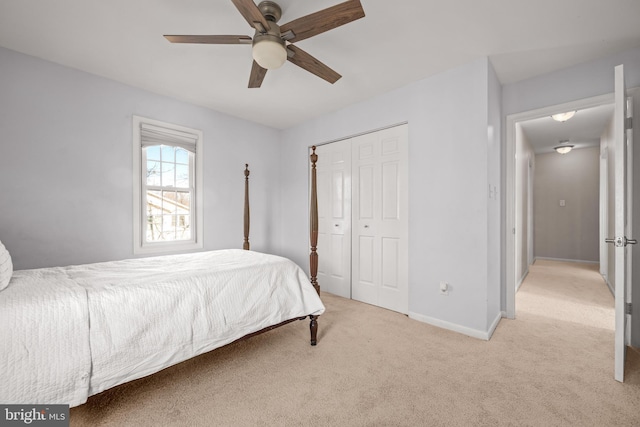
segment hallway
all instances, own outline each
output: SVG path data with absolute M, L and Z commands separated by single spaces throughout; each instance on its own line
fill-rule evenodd
M 611 342 L 611 350 L 613 350 L 614 326 L 614 298 L 599 272 L 597 264 L 580 263 L 545 260 L 538 260 L 529 267 L 529 273 L 520 288 L 516 295 L 516 315 L 518 319 L 525 320 L 532 316 L 541 317 L 547 319 L 546 323 L 553 324 L 561 321 L 581 327 L 593 328 L 604 334 L 603 339 Z

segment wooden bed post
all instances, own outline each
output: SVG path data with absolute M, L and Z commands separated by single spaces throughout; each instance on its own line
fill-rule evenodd
M 250 222 L 249 197 L 249 178 L 250 172 L 248 168 L 248 164 L 246 164 L 244 173 L 245 177 L 245 191 L 244 214 L 244 237 L 243 250 L 250 250 L 249 236 Z
M 318 295 L 320 295 L 320 288 L 317 281 L 318 259 L 317 249 L 318 231 L 318 216 L 317 193 L 316 164 L 318 156 L 315 152 L 316 148 L 314 145 L 310 156 L 311 164 L 311 191 L 310 214 L 310 243 L 311 247 L 310 260 L 310 280 Z M 317 321 L 318 316 L 310 315 L 311 346 L 315 346 L 317 342 L 317 330 L 318 326 Z

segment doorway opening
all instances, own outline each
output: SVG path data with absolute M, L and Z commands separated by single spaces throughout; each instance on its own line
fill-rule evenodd
M 523 123 L 535 124 L 555 114 L 571 111 L 594 111 L 606 109 L 613 104 L 614 98 L 612 94 L 595 97 L 507 116 L 506 165 L 506 265 L 506 317 L 513 319 L 516 315 L 515 297 L 518 286 L 526 275 L 528 264 L 535 259 L 534 251 L 535 239 L 531 231 L 533 212 L 528 202 L 527 216 L 523 215 L 522 204 L 523 191 L 517 187 L 522 181 L 524 174 L 520 173 L 521 178 L 518 180 L 518 173 L 522 171 L 518 167 L 518 162 L 523 163 L 523 154 L 530 156 L 524 159 L 528 169 L 535 167 L 535 161 L 531 162 L 535 155 L 534 149 L 527 153 L 523 151 L 517 156 L 518 146 L 517 141 L 522 131 Z M 557 156 L 563 156 L 553 152 L 553 147 L 560 144 L 560 140 L 554 138 L 548 141 L 548 147 L 539 148 L 539 151 L 552 153 Z M 563 198 L 558 198 L 557 203 L 561 207 Z M 527 192 L 527 200 L 532 201 L 531 194 Z M 523 246 L 527 249 L 523 257 Z M 600 251 L 597 258 L 600 262 Z M 526 238 L 526 246 L 522 243 Z M 528 186 L 531 190 L 536 191 L 532 187 Z M 549 133 L 546 138 L 551 138 Z M 534 243 L 530 240 L 533 236 Z
M 629 328 L 619 326 L 619 316 L 625 321 L 622 306 L 628 292 L 625 274 L 619 275 L 620 252 L 604 242 L 608 236 L 618 235 L 621 211 L 625 211 L 624 204 L 618 204 L 621 196 L 625 200 L 630 197 L 619 175 L 626 175 L 630 167 L 617 164 L 621 158 L 626 165 L 624 150 L 627 144 L 621 134 L 620 117 L 626 117 L 624 105 L 628 102 L 624 91 L 618 88 L 623 73 L 616 68 L 616 93 L 555 106 L 507 117 L 507 156 L 506 311 L 509 318 L 516 317 L 516 291 L 529 272 L 530 259 L 548 258 L 554 261 L 542 261 L 546 265 L 531 267 L 536 274 L 527 284 L 540 282 L 541 272 L 546 267 L 548 306 L 560 302 L 551 317 L 568 310 L 584 290 L 580 285 L 594 284 L 594 280 L 581 280 L 575 261 L 586 261 L 594 264 L 595 284 L 600 290 L 602 309 L 615 319 L 615 378 L 622 382 L 624 365 L 624 341 L 629 342 Z M 584 125 L 577 120 L 563 128 L 553 124 L 555 132 L 551 130 L 551 115 L 568 112 L 585 119 Z M 581 143 L 578 128 L 589 124 L 595 126 L 591 136 L 595 141 Z M 558 281 L 558 273 L 564 268 L 573 273 Z M 610 310 L 607 292 L 614 296 L 615 310 Z M 528 180 L 535 175 L 533 190 L 536 197 L 531 197 L 531 186 Z M 558 297 L 564 288 L 569 290 L 570 298 Z M 593 300 L 577 311 L 585 313 Z M 535 158 L 535 173 L 531 173 L 532 166 L 531 157 Z M 603 298 L 604 282 L 610 287 Z M 569 286 L 571 281 L 578 282 L 576 287 Z M 572 201 L 565 200 L 565 194 L 571 197 Z M 532 200 L 537 209 L 530 209 Z M 572 148 L 584 148 L 574 152 Z M 530 220 L 535 213 L 535 222 Z M 534 243 L 529 240 L 533 234 Z

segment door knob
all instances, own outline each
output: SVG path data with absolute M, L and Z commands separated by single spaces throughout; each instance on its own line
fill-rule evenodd
M 637 240 L 635 239 L 628 239 L 625 237 L 619 237 L 615 238 L 606 238 L 605 241 L 607 243 L 614 243 L 616 247 L 624 247 L 628 245 L 629 244 L 633 244 L 633 245 L 637 244 Z

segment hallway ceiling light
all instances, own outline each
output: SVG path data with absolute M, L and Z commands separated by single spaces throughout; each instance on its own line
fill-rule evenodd
M 562 154 L 566 154 L 570 152 L 574 147 L 574 145 L 572 144 L 568 144 L 569 140 L 563 140 L 558 142 L 560 145 L 554 147 L 554 149 L 557 153 Z
M 576 112 L 577 111 L 569 111 L 569 112 L 554 114 L 551 117 L 556 121 L 560 122 L 564 122 L 568 120 L 574 116 Z

